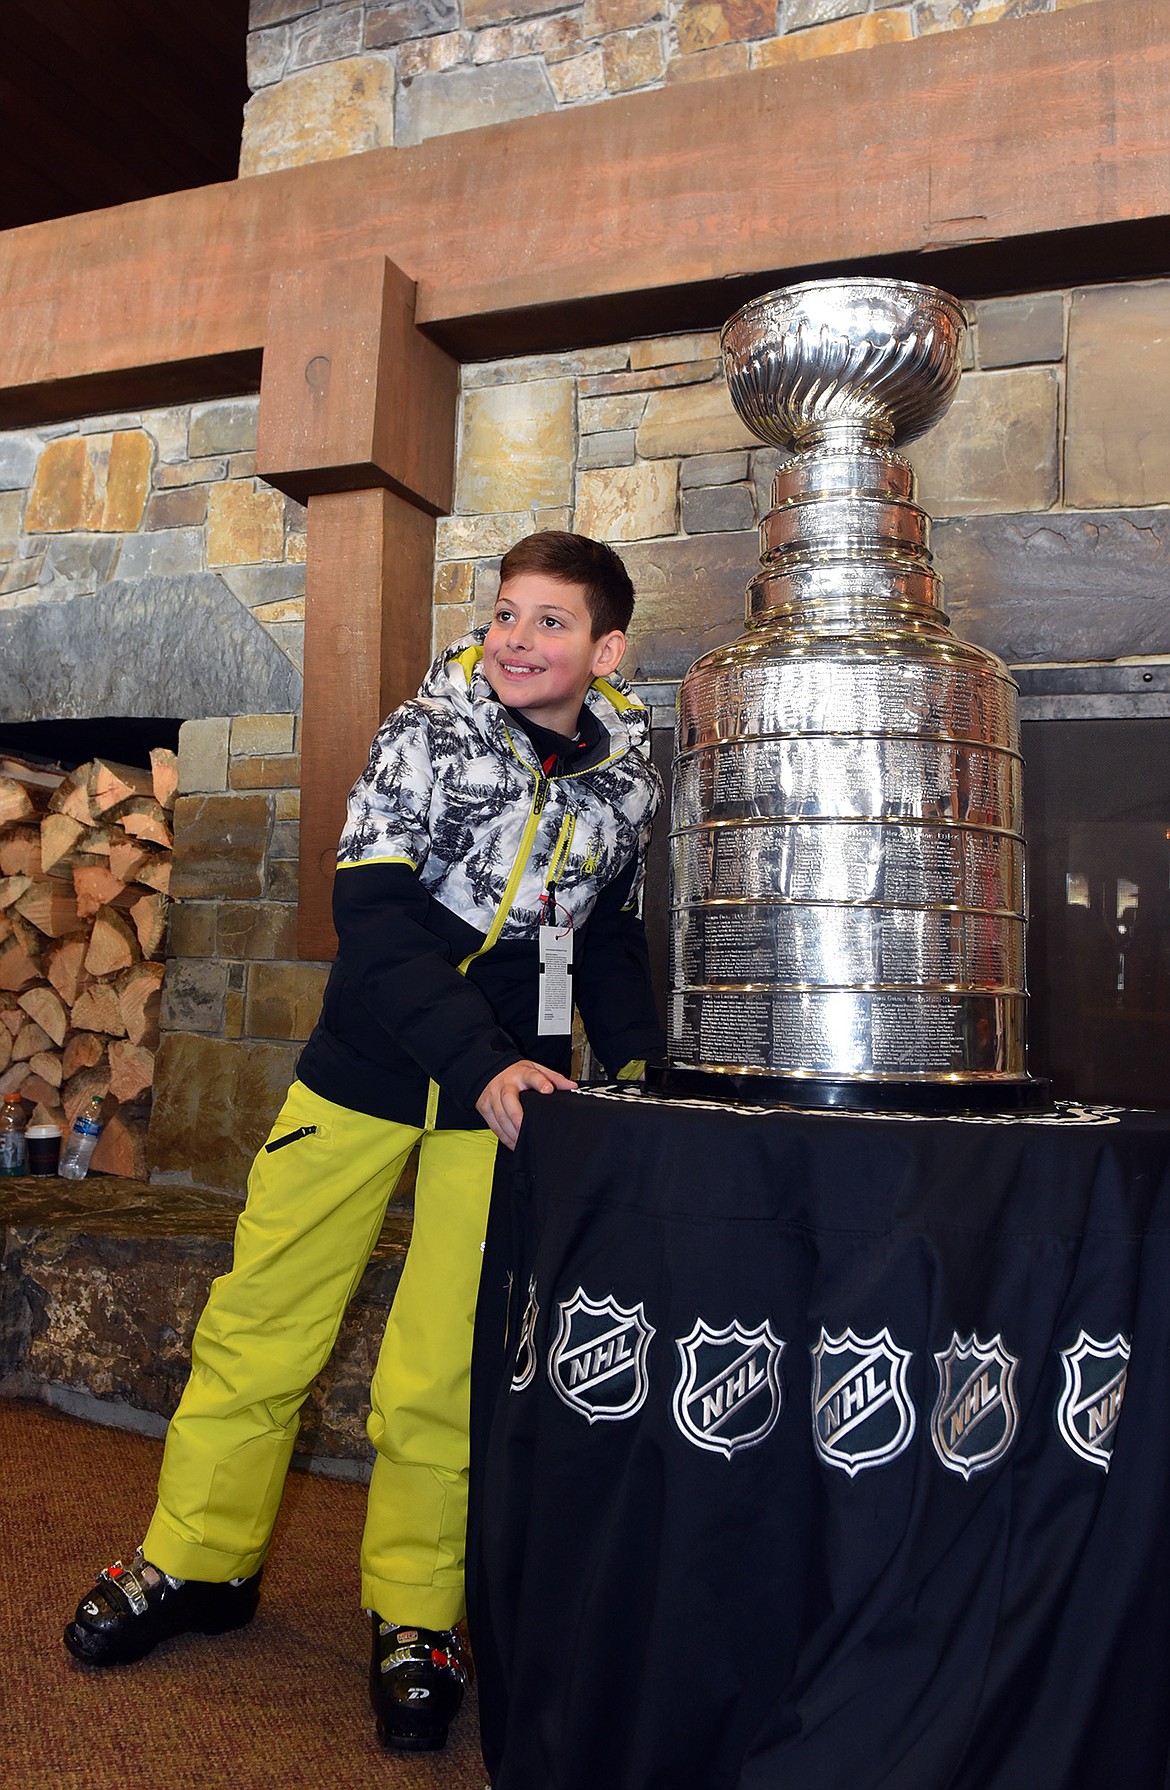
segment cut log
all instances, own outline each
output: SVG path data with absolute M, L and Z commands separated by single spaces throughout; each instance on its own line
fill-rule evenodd
M 35 816 L 39 812 L 28 787 L 8 776 L 0 776 L 0 825 L 23 821 Z
M 116 1041 L 109 1048 L 110 1091 L 119 1101 L 128 1102 L 140 1098 L 152 1086 L 155 1052 L 143 1046 L 126 1041 Z
M 109 867 L 112 874 L 126 884 L 134 882 L 141 867 L 152 859 L 153 854 L 149 846 L 118 832 L 112 834 L 109 855 Z
M 32 886 L 32 877 L 25 875 L 9 875 L 0 880 L 0 910 L 14 909 L 21 898 Z
M 132 797 L 143 796 L 153 799 L 153 781 L 150 771 L 95 758 L 89 765 L 88 792 L 94 814 L 105 814 Z
M 60 1088 L 63 1076 L 62 1057 L 56 1051 L 44 1051 L 38 1053 L 29 1059 L 29 1069 L 51 1088 Z
M 59 996 L 51 987 L 40 986 L 27 990 L 19 996 L 18 1003 L 22 1010 L 43 1029 L 58 1047 L 63 1044 L 67 1029 L 67 1017 L 64 1006 Z
M 111 852 L 111 870 L 128 884 L 138 883 L 146 887 L 157 888 L 165 894 L 169 885 L 171 861 L 171 853 L 129 839 L 124 847 L 113 846 Z
M 28 1068 L 26 1063 L 18 1062 L 12 1064 L 0 1074 L 0 1098 L 9 1093 L 18 1092 L 28 1076 Z
M 173 844 L 173 836 L 161 806 L 152 796 L 140 796 L 125 802 L 117 808 L 114 817 L 127 834 L 145 842 L 170 849 Z
M 137 965 L 120 980 L 118 996 L 119 1010 L 127 1037 L 132 1044 L 143 1044 L 154 1050 L 158 1042 L 158 1023 L 165 966 L 157 961 Z
M 146 1145 L 147 1127 L 145 1120 L 117 1111 L 103 1127 L 91 1160 L 91 1167 L 97 1172 L 145 1181 L 148 1174 L 148 1161 Z
M 89 829 L 89 823 L 62 813 L 49 813 L 40 822 L 42 869 L 45 874 L 70 874 L 69 859 Z
M 80 991 L 89 979 L 84 969 L 84 960 L 88 946 L 88 936 L 74 936 L 56 942 L 44 951 L 45 976 L 61 997 L 67 1007 L 72 1008 Z
M 36 1022 L 26 1018 L 20 1030 L 14 1037 L 12 1047 L 12 1061 L 29 1061 L 33 1056 L 50 1048 L 53 1041 Z
M 78 916 L 84 920 L 97 914 L 104 905 L 118 903 L 126 906 L 135 898 L 128 895 L 124 881 L 102 862 L 89 865 L 75 865 L 72 873 Z
M 12 933 L 29 956 L 38 959 L 44 947 L 43 935 L 27 920 L 23 917 L 17 907 L 9 910 L 6 917 L 12 929 Z
M 57 878 L 43 876 L 34 880 L 31 887 L 21 897 L 17 904 L 17 912 L 41 933 L 51 938 L 64 936 L 76 930 L 78 923 L 78 911 L 77 904 L 67 885 Z
M 0 1022 L 10 1037 L 14 1037 L 23 1025 L 27 1016 L 11 996 L 4 995 L 0 997 L 6 1004 L 0 1012 Z
M 4 1071 L 12 1061 L 12 1038 L 6 1027 L 0 1027 L 0 1072 Z
M 0 989 L 16 992 L 25 988 L 31 983 L 40 980 L 40 967 L 36 958 L 27 952 L 20 937 L 15 932 L 0 945 Z
M 62 1089 L 60 1103 L 66 1116 L 67 1126 L 70 1130 L 79 1112 L 83 1109 L 94 1096 L 101 1096 L 104 1100 L 108 1093 L 109 1079 L 107 1070 L 86 1068 L 79 1071 L 65 1083 Z
M 63 1141 L 66 1130 L 66 1125 L 64 1113 L 59 1104 L 50 1104 L 43 1102 L 38 1102 L 34 1107 L 31 1117 L 28 1122 L 31 1125 L 45 1125 L 56 1126 L 62 1133 Z
M 124 1036 L 126 1032 L 116 989 L 111 982 L 95 982 L 82 991 L 73 1006 L 70 1017 L 73 1028 L 116 1037 Z
M 140 955 L 136 933 L 130 923 L 114 907 L 106 906 L 101 908 L 95 920 L 89 946 L 85 958 L 85 969 L 99 978 L 125 968 L 137 960 Z
M 94 1032 L 78 1031 L 67 1037 L 62 1054 L 62 1065 L 64 1077 L 71 1078 L 79 1069 L 99 1067 L 106 1059 L 107 1046 L 103 1038 Z
M 19 754 L 0 753 L 0 775 L 9 777 L 28 786 L 38 800 L 47 801 L 60 785 L 66 774 L 61 764 L 51 764 L 41 759 L 35 760 Z
M 153 793 L 162 808 L 167 811 L 173 808 L 177 792 L 178 774 L 178 763 L 177 754 L 169 748 L 155 747 L 150 750 Z
M 90 766 L 85 763 L 68 774 L 51 797 L 48 804 L 50 813 L 72 819 L 88 829 L 98 817 L 90 801 L 88 786 Z
M 0 834 L 0 875 L 39 875 L 42 871 L 39 826 L 13 826 Z
M 172 859 L 170 852 L 154 852 L 148 861 L 139 868 L 135 881 L 139 884 L 165 896 L 169 893 Z
M 57 1097 L 57 1088 L 41 1076 L 34 1073 L 27 1073 L 19 1088 L 22 1098 L 36 1104 L 52 1103 Z
M 136 930 L 144 958 L 153 958 L 160 952 L 165 934 L 168 902 L 165 894 L 152 893 L 139 896 L 131 905 L 128 911 Z
M 110 827 L 100 826 L 89 830 L 80 842 L 78 850 L 88 857 L 103 857 L 108 858 L 112 839 L 116 835 Z

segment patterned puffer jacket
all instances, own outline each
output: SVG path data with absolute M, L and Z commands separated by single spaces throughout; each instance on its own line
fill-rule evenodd
M 663 1042 L 651 992 L 638 901 L 653 817 L 662 795 L 659 777 L 648 760 L 648 713 L 621 677 L 595 680 L 585 701 L 600 730 L 596 744 L 563 774 L 545 775 L 529 737 L 497 700 L 482 672 L 482 629 L 440 654 L 415 698 L 394 711 L 375 737 L 368 766 L 351 793 L 335 879 L 334 914 L 340 945 L 318 1025 L 297 1068 L 301 1079 L 329 1099 L 414 1125 L 434 1116 L 437 1083 L 439 1126 L 479 1127 L 474 1102 L 493 1075 L 522 1056 L 567 1069 L 569 1041 L 537 1037 L 538 941 L 541 918 L 554 910 L 558 926 L 573 925 L 575 1000 L 595 1052 L 608 1070 L 660 1052 Z

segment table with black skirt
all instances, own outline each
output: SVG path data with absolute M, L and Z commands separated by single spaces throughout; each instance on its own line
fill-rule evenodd
M 1037 1119 L 921 1119 L 765 1111 L 602 1091 L 527 1097 L 519 1149 L 501 1165 L 477 1319 L 468 1579 L 486 1759 L 494 1790 L 1164 1790 L 1170 1734 L 1170 1114 L 1066 1110 Z

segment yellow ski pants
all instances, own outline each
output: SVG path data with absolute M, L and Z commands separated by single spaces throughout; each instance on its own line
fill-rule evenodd
M 247 1202 L 237 1225 L 232 1271 L 214 1282 L 193 1340 L 191 1376 L 168 1431 L 156 1510 L 144 1543 L 144 1557 L 170 1575 L 216 1581 L 252 1575 L 267 1553 L 306 1393 L 331 1353 L 342 1319 L 379 1234 L 386 1207 L 414 1144 L 420 1144 L 412 1239 L 373 1375 L 368 1432 L 376 1450 L 362 1545 L 362 1602 L 387 1620 L 440 1629 L 451 1627 L 464 1611 L 463 1572 L 467 1503 L 469 1381 L 473 1323 L 497 1139 L 490 1131 L 434 1131 L 385 1121 L 330 1103 L 295 1082 L 249 1177 Z

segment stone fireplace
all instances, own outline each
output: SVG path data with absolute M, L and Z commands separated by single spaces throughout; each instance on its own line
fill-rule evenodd
M 151 1148 L 155 1181 L 238 1192 L 321 997 L 327 926 L 297 948 L 292 924 L 335 836 L 340 786 L 358 769 L 355 739 L 326 768 L 301 717 L 307 529 L 303 504 L 256 474 L 262 344 L 266 397 L 308 457 L 261 462 L 333 520 L 319 535 L 317 664 L 381 610 L 387 630 L 367 651 L 391 679 L 403 611 L 430 585 L 430 646 L 441 647 L 488 614 L 504 549 L 531 527 L 579 527 L 620 545 L 640 593 L 626 669 L 659 710 L 664 757 L 671 686 L 695 655 L 736 633 L 775 457 L 746 435 L 725 398 L 714 326 L 751 289 L 827 263 L 842 271 L 875 255 L 956 288 L 972 318 L 967 368 L 954 410 L 923 447 L 919 472 L 955 626 L 1019 666 L 1079 666 L 1170 657 L 1166 577 L 1170 463 L 1162 421 L 1170 398 L 1170 286 L 1162 252 L 1117 233 L 1086 249 L 1076 230 L 1156 217 L 1144 95 L 1161 51 L 1155 7 L 1114 1 L 790 0 L 776 7 L 592 0 L 549 9 L 532 1 L 253 0 L 240 180 L 178 196 L 166 264 L 150 263 L 158 213 L 126 208 L 73 315 L 67 222 L 32 227 L 33 260 L 15 259 L 9 426 L 0 435 L 0 720 L 159 715 L 182 721 L 174 890 Z M 289 344 L 325 328 L 295 270 L 328 266 L 323 288 L 356 292 L 333 262 L 336 220 L 346 221 L 348 270 L 388 255 L 417 283 L 421 329 L 460 359 L 453 500 L 445 505 L 377 442 L 370 462 L 309 454 L 291 393 L 306 386 Z M 1013 208 L 1022 178 L 1001 191 L 979 131 L 1016 129 L 1015 79 L 1074 131 L 1083 113 L 1060 103 L 1062 73 L 1085 55 L 1111 68 L 1112 132 L 1134 193 L 1123 205 L 1071 161 L 1061 197 L 1084 212 Z M 728 106 L 746 143 L 776 105 L 813 140 L 829 115 L 840 143 L 883 127 L 932 176 L 929 219 L 914 184 L 878 183 L 863 157 L 828 184 L 850 203 L 807 206 L 795 148 L 786 205 L 765 228 L 740 166 L 691 168 L 679 132 L 726 145 Z M 520 245 L 544 214 L 536 205 L 476 238 L 472 267 L 456 228 L 468 178 L 503 151 L 514 180 L 557 153 L 607 227 L 557 213 L 561 245 Z M 336 653 L 325 714 L 367 739 L 376 724 L 377 679 Z M 655 144 L 640 186 L 601 133 L 575 130 L 599 104 L 636 146 Z M 429 512 L 401 572 L 385 507 L 401 488 Z M 365 370 L 362 328 L 341 314 L 320 351 Z M 455 211 L 408 205 L 413 171 L 449 186 Z M 302 743 L 307 806 L 331 784 L 299 875 Z M 53 352 L 41 353 L 42 279 L 60 300 Z M 192 237 L 192 306 L 170 284 Z M 122 256 L 139 268 L 120 305 L 108 297 Z M 101 389 L 124 407 L 70 406 L 70 393 Z M 483 125 L 482 156 L 461 158 L 462 132 Z M 713 216 L 727 236 L 696 248 Z M 1022 143 L 1004 140 L 996 154 L 1011 167 Z M 92 346 L 94 307 L 110 339 Z M 994 246 L 1023 244 L 1017 265 Z
M 6 719 L 150 713 L 183 717 L 165 993 L 149 1152 L 155 1180 L 238 1192 L 317 1012 L 328 965 L 298 958 L 295 936 L 300 806 L 299 713 L 304 541 L 302 508 L 255 477 L 250 450 L 257 403 L 248 397 L 0 437 L 6 564 L 0 614 L 0 687 Z M 936 518 L 934 544 L 955 625 L 1022 668 L 1139 660 L 1160 669 L 1170 652 L 1170 464 L 1157 421 L 1170 397 L 1170 280 L 1046 291 L 971 303 L 968 363 L 954 409 L 919 453 L 923 501 Z M 776 456 L 748 438 L 726 400 L 713 331 L 644 338 L 573 352 L 466 364 L 462 371 L 454 510 L 437 523 L 432 644 L 440 648 L 490 613 L 502 551 L 531 527 L 575 527 L 618 543 L 640 594 L 625 670 L 657 706 L 663 764 L 673 683 L 702 650 L 737 633 Z M 661 838 L 651 903 L 663 925 L 665 855 Z

